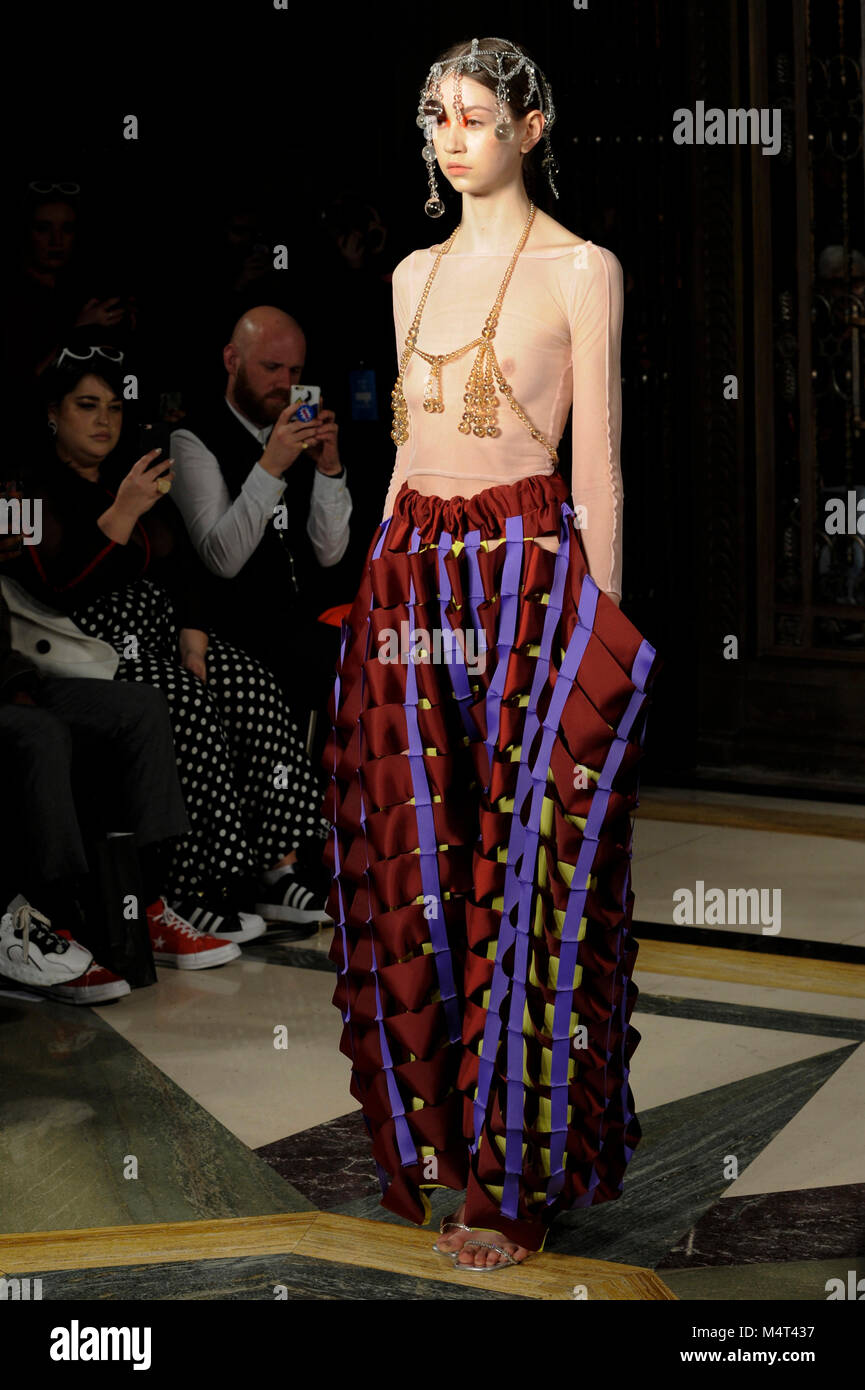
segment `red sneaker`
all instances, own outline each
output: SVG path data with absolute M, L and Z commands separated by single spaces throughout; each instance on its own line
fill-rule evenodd
M 108 1002 L 130 993 L 132 989 L 126 980 L 93 961 L 87 971 L 76 979 L 67 983 L 52 986 L 44 990 L 47 996 L 75 1004 L 90 1005 Z M 74 940 L 70 932 L 60 929 L 55 934 L 70 941 Z
M 172 966 L 179 969 L 202 969 L 224 964 L 235 959 L 241 954 L 239 946 L 234 942 L 211 936 L 198 930 L 189 922 L 180 916 L 160 898 L 146 910 L 154 959 L 159 964 Z

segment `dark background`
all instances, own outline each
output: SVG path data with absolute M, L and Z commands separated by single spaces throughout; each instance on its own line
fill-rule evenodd
M 356 506 L 353 550 L 339 578 L 345 601 L 381 508 L 393 462 L 388 401 L 396 368 L 388 273 L 410 249 L 442 240 L 459 218 L 459 201 L 439 176 L 448 211 L 438 223 L 425 217 L 426 181 L 415 114 L 420 87 L 437 52 L 456 41 L 490 33 L 522 43 L 551 82 L 558 117 L 552 133 L 561 198 L 543 205 L 569 229 L 616 252 L 625 269 L 623 474 L 625 491 L 624 610 L 666 659 L 652 711 L 645 781 L 852 798 L 863 789 L 864 599 L 856 538 L 830 547 L 819 529 L 825 492 L 863 483 L 863 434 L 848 375 L 863 302 L 850 268 L 841 295 L 829 297 L 817 271 L 821 247 L 863 248 L 861 15 L 858 5 L 840 0 L 817 11 L 800 0 L 689 4 L 607 0 L 577 11 L 569 1 L 273 8 L 272 0 L 227 5 L 45 6 L 17 22 L 7 63 L 26 79 L 5 101 L 8 204 L 6 267 L 14 277 L 23 193 L 30 179 L 79 181 L 82 236 L 105 293 L 135 293 L 139 310 L 135 346 L 145 402 L 222 385 L 221 351 L 234 319 L 217 288 L 227 216 L 252 209 L 265 241 L 290 247 L 290 264 L 255 302 L 278 302 L 298 317 L 310 340 L 305 379 L 319 382 L 337 413 Z M 700 99 L 717 106 L 779 106 L 784 114 L 784 149 L 773 158 L 749 147 L 673 145 L 673 112 Z M 323 216 L 342 193 L 374 206 L 388 233 L 382 250 L 358 277 L 340 265 Z M 347 420 L 347 371 L 362 362 L 378 368 L 380 422 L 364 428 Z M 723 377 L 738 376 L 739 400 L 722 399 Z M 138 140 L 123 139 L 123 117 L 138 117 Z M 731 635 L 739 642 L 736 662 L 722 656 Z M 559 451 L 567 472 L 568 435 Z

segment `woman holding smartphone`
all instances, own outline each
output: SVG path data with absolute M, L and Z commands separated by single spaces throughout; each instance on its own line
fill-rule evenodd
M 168 699 L 181 784 L 192 829 L 174 848 L 168 875 L 172 915 L 151 925 L 164 945 L 164 963 L 183 967 L 200 946 L 177 920 L 241 944 L 265 931 L 264 918 L 299 927 L 323 918 L 326 886 L 319 866 L 326 825 L 321 819 L 318 781 L 278 686 L 264 666 L 211 631 L 206 574 L 191 546 L 178 513 L 167 499 L 173 477 L 172 461 L 151 450 L 128 467 L 113 458 L 122 430 L 122 383 L 116 349 L 63 352 L 42 383 L 53 444 L 29 484 L 43 504 L 42 539 L 5 570 L 43 602 L 68 614 L 83 630 L 112 644 L 120 658 L 116 679 L 145 682 L 162 689 Z
M 620 610 L 622 483 L 620 473 L 622 269 L 613 253 L 572 233 L 534 204 L 538 157 L 552 177 L 550 88 L 524 51 L 501 39 L 477 39 L 448 50 L 430 70 L 418 110 L 431 189 L 426 212 L 441 216 L 434 165 L 462 197 L 461 221 L 442 243 L 409 254 L 392 275 L 399 373 L 393 395 L 396 462 L 382 518 L 371 544 L 361 587 L 343 630 L 329 744 L 333 943 L 344 1051 L 352 1060 L 352 1093 L 362 1105 L 388 1209 L 420 1224 L 430 1220 L 428 1189 L 444 1186 L 467 1194 L 445 1223 L 434 1249 L 477 1273 L 521 1262 L 540 1248 L 558 1211 L 615 1199 L 641 1133 L 627 1076 L 639 1034 L 629 1023 L 634 1001 L 630 830 L 650 687 L 659 665 L 655 652 Z M 555 449 L 573 409 L 572 504 Z

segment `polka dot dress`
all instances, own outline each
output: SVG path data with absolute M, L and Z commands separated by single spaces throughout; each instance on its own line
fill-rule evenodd
M 322 791 L 284 697 L 273 676 L 261 663 L 216 636 L 209 638 L 206 685 L 179 664 L 179 631 L 172 602 L 165 590 L 143 579 L 77 610 L 72 616 L 82 629 L 110 643 L 122 658 L 115 679 L 148 683 L 162 690 L 169 704 L 179 776 L 192 832 L 175 843 L 166 888 L 170 897 L 215 881 L 266 871 L 304 840 L 325 837 L 329 828 L 320 816 Z

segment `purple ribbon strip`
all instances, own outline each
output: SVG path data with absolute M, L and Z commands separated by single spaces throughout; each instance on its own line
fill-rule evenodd
M 500 606 L 497 628 L 497 664 L 487 691 L 485 703 L 487 730 L 486 742 L 491 779 L 500 721 L 500 710 L 510 656 L 515 638 L 520 596 L 520 583 L 523 555 L 523 517 L 519 515 L 506 519 L 505 559 L 502 574 Z M 483 791 L 489 793 L 490 784 Z
M 453 962 L 445 924 L 441 885 L 438 869 L 438 851 L 431 790 L 426 772 L 423 744 L 419 729 L 417 675 L 415 663 L 408 658 L 406 676 L 405 712 L 409 746 L 409 759 L 415 803 L 421 869 L 422 889 L 425 899 L 432 898 L 432 915 L 427 917 L 441 996 L 448 1030 L 449 1042 L 461 1042 L 462 1026 L 455 981 Z M 416 590 L 412 579 L 410 583 L 409 616 L 411 628 L 415 627 Z M 419 529 L 414 528 L 408 553 L 417 553 L 419 545 Z
M 332 826 L 334 853 L 334 880 L 337 890 L 339 909 L 337 928 L 341 935 L 343 954 L 343 968 L 337 973 L 345 978 L 348 973 L 349 959 L 344 900 L 341 881 L 341 861 L 339 849 L 339 837 L 336 824 Z M 341 690 L 341 678 L 350 626 L 344 618 L 341 622 L 340 652 L 334 686 L 334 718 L 331 725 L 334 742 L 332 783 L 336 794 L 336 773 L 338 740 L 336 732 L 336 722 L 339 709 L 339 701 Z M 345 1012 L 341 1011 L 344 1025 L 349 1023 L 351 1018 L 351 1007 L 348 995 L 348 982 L 346 981 L 347 1008 Z M 354 1048 L 353 1031 L 350 1027 L 349 1034 L 353 1052 Z
M 572 880 L 562 929 L 558 977 L 554 1010 L 551 1080 L 550 1176 L 545 1204 L 550 1205 L 562 1190 L 565 1180 L 564 1164 L 567 1134 L 568 1070 L 571 1043 L 570 1018 L 579 949 L 579 933 L 588 891 L 588 880 L 593 867 L 614 781 L 626 750 L 631 730 L 646 697 L 645 683 L 655 654 L 649 644 L 643 640 L 633 663 L 630 678 L 635 688 L 610 744 L 594 791 Z M 622 1094 L 626 1125 L 630 1114 L 626 1101 L 628 1072 L 626 1068 Z M 613 1012 L 608 1026 L 606 1051 L 609 1055 Z M 605 1062 L 605 1094 L 608 1062 Z M 619 932 L 619 950 L 621 959 L 621 936 Z
M 537 704 L 548 677 L 553 639 L 559 625 L 570 550 L 569 528 L 565 512 L 572 514 L 566 503 L 563 507 L 560 545 L 556 556 L 554 576 L 521 739 L 522 750 L 509 837 L 502 913 L 490 996 L 479 1060 L 479 1075 L 474 1110 L 474 1141 L 472 1152 L 477 1151 L 486 1115 L 501 1031 L 500 1008 L 513 982 L 514 990 L 509 1010 L 506 1071 L 507 1075 L 505 1177 L 502 1212 L 511 1219 L 516 1219 L 522 1164 L 522 1138 L 524 1129 L 522 1016 L 525 1003 L 525 983 L 528 971 L 529 917 L 540 823 L 540 801 L 537 805 L 536 826 L 523 827 L 520 812 L 529 789 L 530 778 L 535 776 L 545 752 L 542 746 L 531 773 L 528 766 L 529 750 L 538 728 Z M 513 973 L 509 978 L 504 968 L 504 957 L 516 940 Z M 498 642 L 499 659 L 496 675 L 508 661 Z M 517 909 L 517 924 L 512 923 L 512 910 Z M 516 628 L 510 627 L 511 646 Z M 541 781 L 546 782 L 546 767 Z
M 588 642 L 572 641 L 558 672 L 535 763 L 529 764 L 529 750 L 541 725 L 537 715 L 538 699 L 549 677 L 554 635 L 559 627 L 571 543 L 567 515 L 563 511 L 562 538 L 556 559 L 556 568 L 522 736 L 523 755 L 518 775 L 508 863 L 512 868 L 510 883 L 506 884 L 504 909 L 508 916 L 516 909 L 516 945 L 508 1011 L 508 1036 L 505 1181 L 502 1206 L 503 1214 L 517 1216 L 522 1168 L 522 1142 L 524 1127 L 524 1040 L 522 1032 L 530 949 L 531 909 L 535 885 L 542 809 L 552 749 L 560 727 L 562 708 Z M 522 810 L 530 795 L 529 813 L 526 826 L 522 827 Z
M 411 1166 L 418 1162 L 418 1156 L 406 1116 L 405 1109 L 393 1071 L 393 1062 L 385 1027 L 373 928 L 372 898 L 369 886 L 370 864 L 362 770 L 362 750 L 363 746 L 362 723 L 358 722 L 358 779 L 360 790 L 360 823 L 364 838 L 368 902 L 368 916 L 366 920 L 371 944 L 371 969 L 374 985 L 380 1047 L 392 1117 L 394 1121 L 401 1166 Z M 366 616 L 366 638 L 364 656 L 361 666 L 361 708 L 364 708 L 365 676 L 365 662 L 369 657 L 371 616 L 376 598 L 371 586 L 370 606 Z M 375 548 L 372 558 L 379 558 L 391 518 L 382 524 L 382 531 Z
M 483 631 L 479 612 L 480 604 L 486 600 L 480 572 L 479 555 L 481 535 L 479 530 L 473 530 L 466 533 L 463 539 L 465 548 L 468 570 L 468 597 L 474 625 L 477 631 Z M 484 649 L 486 650 L 485 632 L 484 634 Z
M 478 739 L 479 731 L 469 708 L 475 697 L 468 678 L 465 649 L 459 643 L 447 617 L 447 609 L 452 597 L 452 589 L 444 558 L 452 549 L 452 537 L 450 532 L 443 532 L 438 543 L 437 566 L 443 654 L 445 633 L 451 646 L 451 656 L 455 645 L 460 648 L 462 658 L 447 662 L 448 672 L 464 728 L 470 739 Z M 484 634 L 476 630 L 476 634 L 485 647 Z
M 341 934 L 343 950 L 343 969 L 338 971 L 339 975 L 346 976 L 348 972 L 348 941 L 346 927 L 345 908 L 341 880 L 341 860 L 337 828 L 334 824 L 333 829 L 334 859 L 334 877 L 337 887 L 339 907 L 339 917 L 337 926 Z M 338 740 L 336 736 L 336 721 L 341 691 L 341 673 L 344 665 L 346 648 L 351 629 L 347 620 L 343 618 L 340 625 L 340 650 L 334 686 L 334 718 L 331 724 L 331 729 L 334 736 L 334 748 L 332 782 L 336 792 L 336 773 Z M 389 518 L 382 526 L 382 530 L 375 551 L 375 558 L 380 554 L 386 532 L 390 523 Z M 348 1023 L 352 1017 L 349 999 L 346 1012 L 342 1014 L 344 1024 Z M 353 1030 L 349 1029 L 349 1034 L 353 1050 L 354 1040 Z M 359 725 L 353 737 L 359 737 Z

